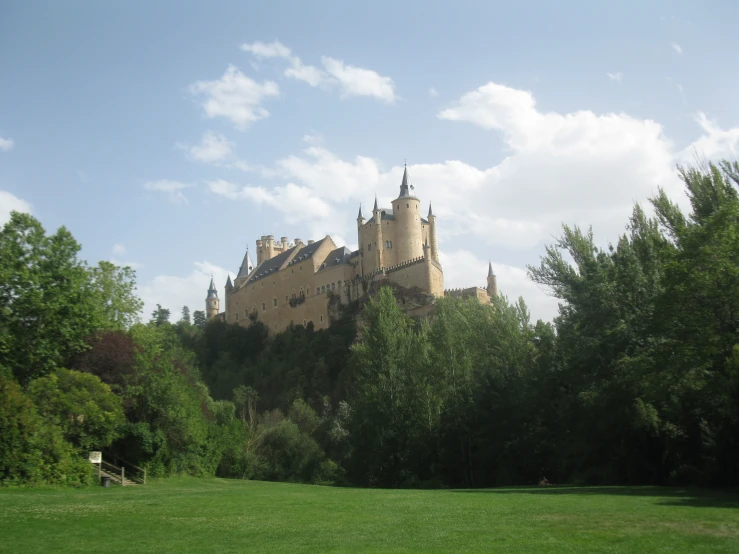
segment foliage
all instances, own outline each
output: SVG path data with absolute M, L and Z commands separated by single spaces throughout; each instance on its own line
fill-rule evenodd
M 119 431 L 125 420 L 120 398 L 113 393 L 109 387 L 94 375 L 59 368 L 56 372 L 31 382 L 28 388 L 28 394 L 32 398 L 44 420 L 60 427 L 66 440 L 83 451 L 100 450 L 110 445 L 119 435 Z
M 65 441 L 60 428 L 52 422 L 41 417 L 32 401 L 23 392 L 8 370 L 0 366 L 0 485 L 21 484 L 30 484 L 34 485 L 47 484 L 75 485 L 88 484 L 91 478 L 91 465 L 77 454 L 69 443 Z

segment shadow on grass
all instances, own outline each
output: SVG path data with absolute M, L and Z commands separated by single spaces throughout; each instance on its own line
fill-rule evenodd
M 561 485 L 542 487 L 515 487 L 495 489 L 456 489 L 449 491 L 456 493 L 483 494 L 521 494 L 544 495 L 609 495 L 643 497 L 653 497 L 657 505 L 674 506 L 704 507 L 723 508 L 739 508 L 739 491 L 733 490 L 719 490 L 677 487 L 629 487 L 623 486 L 601 487 L 596 486 L 586 487 Z

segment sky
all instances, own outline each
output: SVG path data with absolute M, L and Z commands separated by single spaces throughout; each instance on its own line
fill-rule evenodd
M 202 310 L 211 273 L 222 296 L 226 277 L 237 272 L 245 251 L 263 235 L 317 240 L 328 234 L 338 243 L 357 248 L 356 217 L 360 204 L 370 211 L 376 195 L 382 206 L 398 195 L 404 163 L 424 209 L 433 205 L 446 288 L 485 286 L 488 262 L 492 262 L 501 293 L 513 301 L 522 295 L 534 318 L 551 319 L 557 314 L 557 300 L 527 278 L 527 265 L 538 265 L 545 248 L 559 237 L 562 224 L 591 226 L 600 246 L 619 240 L 635 202 L 644 203 L 662 187 L 678 202 L 685 202 L 676 166 L 739 156 L 739 106 L 736 101 L 739 3 L 731 0 L 700 3 L 676 1 L 376 2 L 189 1 L 65 2 L 12 0 L 0 3 L 0 225 L 16 210 L 33 213 L 50 233 L 64 224 L 82 245 L 81 257 L 92 264 L 104 259 L 135 268 L 146 321 L 157 302 L 177 316 L 183 305 Z

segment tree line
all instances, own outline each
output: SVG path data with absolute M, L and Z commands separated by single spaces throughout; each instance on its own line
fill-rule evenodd
M 271 337 L 259 321 L 245 327 L 205 319 L 204 313 L 184 308 L 180 320 L 172 323 L 170 311 L 158 305 L 147 323 L 137 322 L 142 303 L 136 296 L 134 271 L 103 262 L 92 268 L 78 259 L 79 246 L 64 227 L 50 237 L 32 216 L 14 213 L 0 233 L 0 481 L 4 484 L 86 484 L 93 478 L 85 453 L 95 449 L 145 467 L 153 477 L 180 474 L 383 487 L 477 487 L 535 483 L 546 475 L 550 482 L 592 484 L 687 484 L 736 487 L 739 477 L 739 164 L 724 162 L 679 170 L 691 206 L 687 214 L 661 190 L 650 202 L 650 214 L 637 204 L 618 242 L 600 248 L 592 231 L 566 225 L 537 265 L 529 266 L 529 277 L 561 300 L 554 322 L 531 321 L 523 299 L 494 298 L 491 305 L 450 298 L 438 298 L 433 315 L 423 321 L 406 317 L 386 287 L 360 311 L 350 309 L 326 331 L 297 325 Z

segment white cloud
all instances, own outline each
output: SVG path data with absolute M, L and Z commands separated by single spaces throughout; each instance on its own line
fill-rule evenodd
M 180 319 L 182 307 L 186 305 L 190 308 L 191 313 L 197 310 L 205 311 L 205 299 L 211 276 L 213 276 L 221 303 L 220 310 L 225 311 L 225 297 L 224 288 L 226 280 L 229 274 L 233 280 L 236 275 L 227 270 L 211 263 L 205 261 L 193 263 L 194 268 L 188 275 L 182 276 L 158 275 L 147 283 L 138 287 L 138 295 L 144 302 L 143 318 L 146 322 L 156 308 L 156 304 L 160 304 L 164 308 L 169 309 L 171 313 L 170 321 L 174 323 Z
M 23 213 L 31 213 L 32 211 L 31 205 L 27 202 L 17 197 L 9 192 L 0 190 L 0 226 L 3 226 L 10 220 L 11 212 L 15 211 Z
M 380 75 L 375 71 L 345 64 L 340 60 L 324 56 L 322 62 L 327 73 L 333 77 L 339 84 L 341 98 L 352 96 L 367 96 L 374 97 L 392 104 L 396 99 L 393 82 L 391 78 Z
M 515 302 L 519 297 L 523 297 L 533 319 L 550 320 L 558 314 L 558 300 L 552 297 L 543 289 L 527 278 L 527 271 L 521 268 L 497 262 L 493 259 L 492 263 L 500 294 L 506 296 L 510 302 Z M 468 250 L 463 249 L 453 252 L 439 251 L 440 261 L 444 270 L 444 283 L 445 289 L 476 287 L 487 288 L 488 260 L 481 259 Z
M 671 42 L 671 46 L 672 48 L 676 53 L 680 55 L 683 54 L 683 50 L 681 46 L 675 42 Z
M 279 95 L 279 86 L 272 81 L 265 81 L 261 84 L 253 80 L 243 73 L 235 66 L 229 65 L 221 79 L 213 81 L 199 81 L 189 86 L 192 95 L 204 95 L 206 98 L 203 104 L 203 108 L 208 118 L 223 117 L 229 118 L 237 129 L 244 130 L 250 123 L 269 117 L 269 112 L 261 105 L 264 100 Z
M 561 223 L 593 226 L 598 243 L 615 242 L 623 232 L 635 200 L 643 203 L 661 187 L 681 204 L 686 200 L 674 166 L 684 155 L 699 150 L 709 157 L 726 156 L 739 150 L 739 129 L 724 130 L 701 114 L 697 118 L 702 135 L 686 149 L 678 150 L 664 134 L 660 123 L 615 113 L 598 114 L 587 110 L 565 113 L 539 111 L 532 93 L 491 82 L 462 96 L 457 102 L 437 115 L 443 120 L 468 122 L 502 135 L 507 157 L 490 167 L 478 168 L 459 160 L 411 165 L 407 168 L 416 193 L 425 204 L 431 200 L 438 218 L 439 245 L 454 267 L 473 267 L 463 252 L 475 252 L 475 264 L 482 264 L 482 273 L 471 269 L 455 274 L 456 268 L 444 266 L 447 286 L 472 286 L 479 280 L 484 284 L 486 252 L 498 261 L 501 291 L 512 297 L 523 293 L 535 317 L 548 317 L 556 304 L 525 279 L 524 263 L 536 264 L 545 244 L 550 244 L 561 232 Z M 223 182 L 212 182 L 209 190 L 224 197 L 258 203 L 288 221 L 303 224 L 318 238 L 328 233 L 333 236 L 356 237 L 355 213 L 361 201 L 368 216 L 375 192 L 382 207 L 397 196 L 403 170 L 400 164 L 385 169 L 378 160 L 362 156 L 344 160 L 324 146 L 309 143 L 301 152 L 278 160 L 271 169 L 262 170 L 262 175 L 281 180 L 279 186 L 238 186 Z
M 127 250 L 124 245 L 120 244 L 115 244 L 112 249 L 112 254 L 118 256 L 122 256 L 126 254 Z
M 194 186 L 194 185 L 166 179 L 146 182 L 144 185 L 145 190 L 168 193 L 170 200 L 175 203 L 187 203 L 188 201 L 182 191 L 186 189 Z
M 305 65 L 298 56 L 294 56 L 289 48 L 277 40 L 270 43 L 256 42 L 241 45 L 242 50 L 250 53 L 259 59 L 283 59 L 289 61 L 289 67 L 284 70 L 284 76 L 305 82 L 314 87 L 339 88 L 341 98 L 353 96 L 367 96 L 376 98 L 392 104 L 396 99 L 394 84 L 391 78 L 380 75 L 375 71 L 346 64 L 341 60 L 326 56 L 322 57 L 323 70 L 311 65 Z
M 429 88 L 428 93 L 430 97 L 437 97 L 439 93 L 438 92 L 433 86 Z
M 221 161 L 227 158 L 231 155 L 234 144 L 226 139 L 222 134 L 211 131 L 207 131 L 203 136 L 199 145 L 188 147 L 184 147 L 187 151 L 190 157 L 194 160 L 206 163 L 213 163 Z
M 250 44 L 246 43 L 241 46 L 242 50 L 251 53 L 259 58 L 290 58 L 291 53 L 290 49 L 278 41 L 275 41 L 271 43 L 265 43 L 258 41 Z
M 7 151 L 11 150 L 14 146 L 14 142 L 12 139 L 0 137 L 0 151 Z
M 616 82 L 621 83 L 623 78 L 623 74 L 621 72 L 611 73 L 609 72 L 605 75 L 607 75 L 609 79 Z
M 724 159 L 736 160 L 739 156 L 739 128 L 733 128 L 726 130 L 719 127 L 717 123 L 709 120 L 705 113 L 700 112 L 695 115 L 695 120 L 704 133 L 687 147 L 679 154 L 679 161 L 687 164 L 695 162 L 695 158 L 713 161 Z

